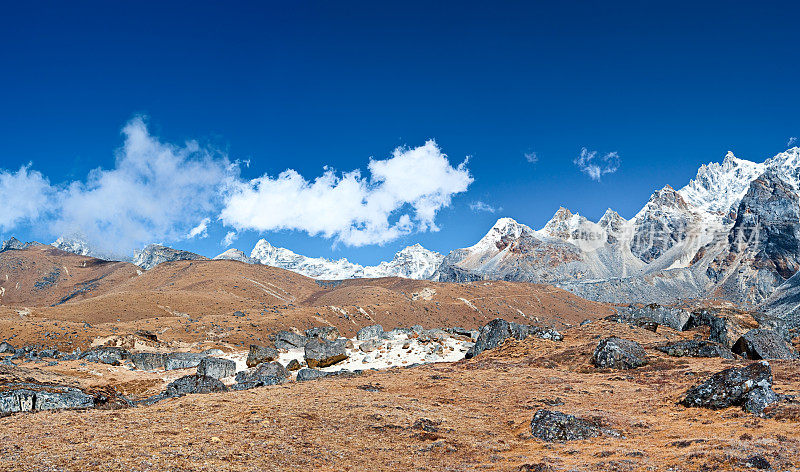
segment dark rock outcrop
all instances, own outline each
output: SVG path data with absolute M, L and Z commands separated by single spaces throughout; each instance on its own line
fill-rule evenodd
M 768 362 L 762 361 L 740 368 L 729 368 L 715 374 L 701 384 L 689 389 L 679 403 L 687 407 L 703 407 L 713 409 L 719 409 L 734 406 L 741 406 L 747 411 L 752 413 L 761 414 L 766 406 L 778 400 L 777 396 L 772 390 L 772 375 L 771 368 Z
M 288 350 L 292 349 L 303 348 L 309 340 L 307 337 L 290 331 L 279 331 L 276 335 L 274 345 L 275 343 L 275 348 L 282 350 Z
M 304 334 L 308 338 L 316 338 L 323 339 L 329 341 L 334 341 L 340 337 L 340 332 L 336 327 L 332 326 L 324 326 L 322 327 L 316 327 L 305 330 Z
M 232 388 L 236 390 L 241 390 L 264 386 L 275 385 L 285 382 L 290 376 L 289 372 L 278 362 L 260 363 L 257 367 L 238 372 L 235 377 L 236 383 Z
M 511 338 L 521 340 L 531 336 L 558 341 L 563 339 L 562 335 L 556 331 L 552 329 L 528 325 L 523 325 L 497 318 L 491 321 L 481 329 L 474 345 L 466 354 L 466 358 L 471 358 L 488 349 L 492 349 L 500 345 L 507 339 Z
M 356 335 L 356 340 L 363 341 L 383 336 L 384 330 L 381 325 L 375 324 L 377 325 L 372 325 L 363 327 L 359 329 Z
M 767 329 L 752 329 L 743 335 L 734 345 L 732 349 L 735 353 L 739 354 L 749 359 L 759 360 L 764 359 L 796 359 L 798 356 L 796 351 L 777 332 Z
M 757 322 L 750 316 L 740 312 L 712 309 L 704 309 L 692 312 L 691 316 L 685 327 L 686 330 L 702 326 L 708 326 L 710 329 L 709 339 L 725 346 L 730 349 L 741 336 L 749 330 L 757 326 Z
M 556 411 L 544 410 L 538 410 L 531 421 L 531 432 L 534 437 L 548 442 L 581 440 L 590 438 L 597 437 L 603 434 L 609 434 L 617 436 L 619 434 L 611 430 L 603 428 L 596 422 Z
M 220 392 L 225 392 L 229 389 L 221 382 L 215 378 L 194 374 L 184 376 L 167 385 L 163 395 L 170 397 L 174 397 L 189 394 L 198 394 Z
M 263 362 L 271 362 L 275 360 L 279 357 L 279 353 L 277 349 L 269 347 L 265 347 L 256 345 L 250 345 L 248 356 L 245 364 L 249 367 L 254 367 Z
M 201 360 L 197 368 L 197 375 L 204 376 L 220 379 L 230 377 L 236 373 L 236 363 L 232 360 L 216 358 L 217 357 L 207 357 Z
M 702 340 L 683 340 L 655 348 L 668 355 L 675 357 L 718 357 L 726 359 L 733 359 L 734 356 L 730 350 L 721 344 Z
M 95 406 L 95 401 L 93 396 L 85 393 L 79 389 L 67 386 L 26 383 L 13 383 L 1 385 L 3 389 L 0 393 L 0 417 L 13 413 L 38 411 L 58 409 L 72 409 L 91 408 Z
M 165 354 L 159 353 L 139 352 L 141 353 L 135 353 L 131 355 L 131 360 L 136 368 L 141 370 L 150 371 L 165 370 Z
M 169 353 L 165 358 L 165 370 L 177 370 L 182 369 L 195 368 L 198 366 L 202 359 L 208 357 L 207 354 L 202 353 L 182 352 Z
M 123 361 L 128 359 L 131 356 L 127 350 L 117 347 L 99 347 L 86 352 L 87 353 L 82 354 L 80 358 L 89 362 L 94 362 L 107 364 L 116 366 L 121 365 Z
M 306 362 L 309 367 L 326 367 L 342 361 L 348 358 L 346 350 L 346 340 L 342 339 L 331 342 L 320 339 L 313 339 L 305 345 L 305 358 Z
M 613 321 L 637 324 L 642 324 L 648 321 L 669 327 L 677 331 L 683 331 L 690 318 L 691 313 L 683 309 L 672 307 L 667 307 L 656 304 L 652 304 L 642 307 L 621 307 L 616 309 L 616 314 L 606 318 Z
M 631 369 L 643 366 L 648 363 L 646 353 L 642 346 L 635 342 L 615 337 L 611 337 L 600 341 L 593 354 L 592 361 L 596 367 L 618 369 Z

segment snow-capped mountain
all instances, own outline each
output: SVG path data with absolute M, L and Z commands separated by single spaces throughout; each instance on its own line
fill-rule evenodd
M 299 255 L 288 249 L 275 247 L 262 238 L 256 244 L 250 255 L 250 259 L 259 263 L 289 270 L 317 279 L 328 280 L 337 280 L 353 278 L 370 278 L 395 276 L 409 278 L 429 278 L 434 272 L 443 258 L 441 254 L 428 250 L 417 244 L 406 248 L 396 253 L 392 261 L 382 262 L 376 266 L 364 266 L 351 262 L 344 258 L 337 260 L 332 260 L 324 258 L 315 258 Z
M 215 260 L 232 260 L 252 264 L 259 263 L 256 260 L 248 256 L 242 251 L 237 249 L 231 248 L 213 258 Z
M 654 192 L 641 211 L 628 221 L 609 209 L 597 223 L 561 207 L 542 229 L 534 230 L 509 218 L 501 218 L 477 244 L 467 248 L 454 250 L 445 257 L 434 277 L 443 281 L 462 281 L 491 279 L 546 282 L 561 286 L 587 298 L 613 302 L 673 302 L 679 299 L 718 296 L 754 307 L 800 269 L 800 188 L 800 148 L 792 148 L 761 163 L 739 159 L 729 152 L 721 163 L 704 164 L 690 183 L 677 191 L 668 186 Z

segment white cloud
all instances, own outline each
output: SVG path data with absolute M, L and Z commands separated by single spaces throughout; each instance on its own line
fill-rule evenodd
M 527 162 L 531 163 L 535 163 L 539 160 L 538 156 L 536 152 L 526 152 L 525 151 L 524 156 Z
M 30 163 L 15 172 L 7 171 L 0 169 L 0 201 L 2 205 L 2 211 L 0 211 L 0 231 L 6 231 L 14 229 L 17 225 L 37 220 L 42 213 L 49 209 L 52 193 L 52 189 L 46 178 L 39 172 L 30 170 Z
M 232 245 L 234 241 L 238 238 L 238 234 L 234 231 L 228 231 L 225 236 L 220 243 L 220 245 L 224 247 L 228 247 Z
M 191 239 L 199 236 L 200 239 L 208 237 L 207 228 L 211 220 L 207 217 L 202 219 L 200 223 L 189 231 L 189 232 L 186 236 L 187 239 Z
M 787 143 L 787 147 L 792 147 L 797 143 L 798 139 L 797 137 L 790 137 Z
M 483 212 L 494 213 L 497 211 L 501 210 L 501 208 L 496 208 L 484 202 L 480 201 L 475 201 L 469 204 L 470 209 L 474 212 Z
M 390 158 L 383 160 L 370 160 L 368 165 L 369 177 L 363 176 L 359 170 L 341 173 L 327 167 L 323 174 L 312 181 L 306 179 L 294 170 L 288 169 L 275 177 L 265 176 L 237 184 L 229 194 L 220 216 L 223 223 L 236 229 L 261 231 L 290 230 L 304 231 L 313 236 L 320 235 L 351 246 L 382 244 L 414 231 L 436 231 L 435 216 L 439 210 L 450 205 L 452 195 L 465 191 L 473 181 L 466 166 L 466 160 L 456 167 L 452 166 L 435 142 L 431 140 L 416 148 L 396 148 Z
M 618 170 L 621 161 L 617 152 L 610 152 L 598 157 L 597 151 L 589 151 L 584 147 L 581 151 L 579 156 L 572 162 L 579 167 L 581 171 L 587 174 L 593 180 L 600 182 L 602 175 L 614 173 Z

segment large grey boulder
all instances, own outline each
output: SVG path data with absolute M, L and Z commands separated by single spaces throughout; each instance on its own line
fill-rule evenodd
M 523 325 L 497 318 L 491 321 L 481 329 L 474 346 L 470 348 L 466 354 L 467 359 L 471 358 L 488 349 L 492 349 L 500 345 L 507 339 L 511 338 L 521 340 L 531 336 L 557 341 L 561 341 L 564 337 L 559 333 L 553 329 L 527 325 Z
M 238 372 L 235 377 L 236 383 L 232 388 L 236 390 L 241 390 L 264 386 L 275 385 L 283 383 L 290 377 L 290 374 L 283 365 L 277 362 L 260 363 L 257 367 Z
M 304 347 L 309 339 L 302 335 L 289 331 L 279 331 L 276 335 L 275 342 L 275 346 L 277 349 L 288 350 L 300 348 Z
M 217 379 L 227 378 L 233 376 L 236 372 L 236 364 L 233 360 L 223 359 L 212 357 L 207 357 L 201 360 L 197 368 L 197 374 L 203 376 L 211 377 Z
M 739 354 L 749 359 L 759 360 L 764 359 L 795 359 L 798 357 L 797 353 L 789 343 L 787 343 L 783 337 L 776 332 L 768 329 L 752 329 L 743 335 L 734 345 L 732 349 L 735 353 Z
M 121 365 L 124 360 L 128 359 L 131 356 L 127 350 L 117 347 L 101 347 L 90 350 L 81 355 L 81 359 L 90 362 L 102 363 L 116 366 Z
M 760 361 L 741 368 L 731 368 L 718 372 L 702 383 L 689 389 L 679 403 L 687 407 L 701 407 L 713 409 L 719 409 L 734 406 L 740 406 L 751 413 L 762 414 L 766 406 L 777 401 L 778 397 L 772 390 L 772 374 L 770 364 L 766 361 Z
M 192 368 L 196 368 L 202 360 L 208 356 L 203 353 L 181 352 L 175 352 L 167 355 L 165 359 L 165 370 L 175 370 Z
M 600 341 L 593 354 L 592 360 L 594 365 L 601 368 L 624 369 L 632 369 L 646 365 L 648 362 L 645 350 L 636 342 L 615 337 L 611 337 Z
M 709 340 L 719 343 L 730 349 L 743 334 L 754 326 L 748 326 L 748 321 L 755 325 L 757 324 L 754 319 L 748 320 L 742 313 L 726 312 L 722 310 L 702 309 L 692 313 L 690 318 L 685 327 L 686 330 L 701 326 L 708 326 L 710 329 Z
M 612 430 L 603 428 L 596 422 L 560 412 L 547 410 L 538 410 L 535 414 L 531 422 L 531 432 L 534 437 L 548 442 L 581 440 L 596 437 L 604 434 L 608 434 L 618 436 L 618 433 Z
M 312 368 L 318 367 L 319 368 L 327 367 L 342 361 L 348 358 L 346 350 L 346 339 L 341 339 L 331 342 L 320 339 L 312 339 L 305 347 L 305 351 L 304 355 L 307 365 Z
M 329 341 L 334 341 L 340 337 L 340 332 L 336 327 L 332 326 L 324 326 L 322 327 L 316 327 L 308 329 L 304 333 L 307 338 L 316 338 L 323 339 Z
M 726 359 L 733 359 L 734 356 L 730 350 L 721 344 L 703 340 L 684 340 L 657 347 L 656 349 L 670 356 L 677 357 L 718 357 Z
M 642 307 L 620 307 L 616 309 L 616 314 L 608 318 L 614 321 L 631 323 L 638 325 L 646 321 L 656 322 L 659 325 L 667 326 L 677 331 L 683 331 L 689 321 L 691 314 L 689 311 L 673 307 L 667 307 L 656 304 L 652 304 Z
M 13 413 L 38 411 L 58 409 L 70 409 L 91 408 L 95 406 L 95 398 L 74 387 L 28 383 L 4 384 L 4 390 L 0 392 L 0 417 Z
M 217 379 L 206 376 L 193 374 L 184 376 L 167 385 L 163 395 L 170 397 L 174 397 L 189 394 L 196 394 L 220 392 L 225 392 L 229 389 Z
M 135 367 L 140 370 L 151 371 L 165 370 L 165 355 L 161 353 L 138 352 L 131 355 L 131 360 Z
M 378 324 L 372 325 L 363 327 L 357 331 L 356 338 L 357 340 L 362 341 L 366 340 L 380 337 L 384 334 L 384 330 L 382 326 Z
M 271 362 L 279 358 L 279 354 L 278 349 L 256 345 L 250 345 L 248 356 L 245 364 L 249 367 L 254 367 L 263 362 Z

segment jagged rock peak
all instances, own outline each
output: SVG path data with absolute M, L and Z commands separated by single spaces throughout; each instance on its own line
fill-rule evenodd
M 627 222 L 624 218 L 615 211 L 609 208 L 604 214 L 598 221 L 599 225 L 605 228 L 610 228 L 614 229 L 615 227 L 620 226 Z
M 11 237 L 11 238 L 3 242 L 0 248 L 0 252 L 11 250 L 19 250 L 27 248 L 32 243 L 24 243 L 20 241 L 15 237 Z
M 669 185 L 665 185 L 662 189 L 655 191 L 651 196 L 649 202 L 663 208 L 672 208 L 684 210 L 688 210 L 689 206 L 682 196 Z
M 738 158 L 729 150 L 721 163 L 714 162 L 700 166 L 695 178 L 679 191 L 685 200 L 693 206 L 712 213 L 726 213 L 741 200 L 748 187 L 750 182 L 764 171 L 765 165 Z
M 518 239 L 524 234 L 528 233 L 532 234 L 533 230 L 529 227 L 519 223 L 515 220 L 509 217 L 499 218 L 486 235 L 473 246 L 466 249 L 474 251 L 489 249 L 494 251 L 497 247 L 497 243 L 504 239 Z
M 183 260 L 206 260 L 209 258 L 187 251 L 175 249 L 158 244 L 150 244 L 140 251 L 136 252 L 132 262 L 142 268 L 148 270 L 164 262 L 169 262 Z

